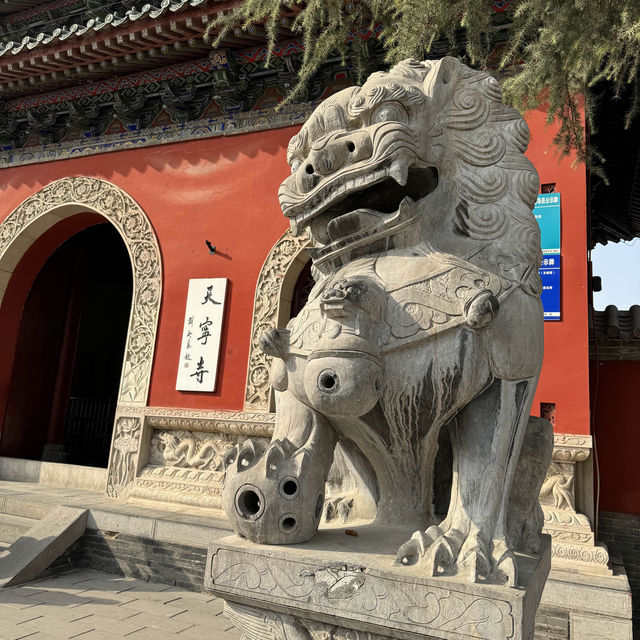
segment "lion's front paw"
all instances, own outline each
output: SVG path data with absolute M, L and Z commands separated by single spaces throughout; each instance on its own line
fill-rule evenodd
M 445 531 L 436 525 L 423 532 L 415 532 L 410 539 L 400 547 L 396 555 L 395 564 L 404 566 L 417 565 L 423 568 L 427 575 L 436 576 L 458 576 L 470 582 L 491 581 L 495 575 L 493 559 L 490 550 L 490 545 L 485 542 L 477 532 L 467 534 L 450 527 Z M 504 569 L 508 571 L 509 567 L 507 562 Z

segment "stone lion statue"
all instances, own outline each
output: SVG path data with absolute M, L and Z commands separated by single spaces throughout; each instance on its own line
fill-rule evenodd
M 537 497 L 552 451 L 550 424 L 529 414 L 543 356 L 543 314 L 540 299 L 540 233 L 532 212 L 539 185 L 537 172 L 524 154 L 530 137 L 523 117 L 502 103 L 498 81 L 449 57 L 436 61 L 405 60 L 386 72 L 372 74 L 363 86 L 345 89 L 323 101 L 288 146 L 290 173 L 279 190 L 280 203 L 294 234 L 309 233 L 316 284 L 305 307 L 284 329 L 265 332 L 260 345 L 273 358 L 272 383 L 276 391 L 277 424 L 269 446 L 250 440 L 227 453 L 223 503 L 238 533 L 258 543 L 285 544 L 306 541 L 315 535 L 323 511 L 326 478 L 339 440 L 358 452 L 375 479 L 376 525 L 410 527 L 416 532 L 398 549 L 396 563 L 421 566 L 431 575 L 459 575 L 462 579 L 517 584 L 514 550 L 536 551 L 541 522 Z M 433 515 L 433 470 L 439 430 L 446 425 L 450 429 L 453 452 L 453 477 L 448 515 L 441 523 Z

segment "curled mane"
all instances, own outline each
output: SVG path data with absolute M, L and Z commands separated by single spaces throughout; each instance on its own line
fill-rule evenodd
M 463 257 L 479 266 L 489 269 L 523 288 L 529 294 L 540 295 L 541 283 L 538 271 L 542 257 L 540 246 L 540 231 L 532 212 L 539 189 L 539 178 L 534 166 L 524 155 L 529 142 L 529 128 L 519 112 L 502 104 L 499 82 L 486 72 L 472 70 L 450 57 L 434 62 L 405 60 L 388 71 L 387 82 L 393 78 L 402 83 L 419 84 L 431 103 L 427 101 L 425 118 L 422 124 L 427 128 L 418 134 L 426 136 L 423 146 L 425 158 L 437 167 L 449 193 L 448 211 L 439 211 L 440 225 L 445 224 L 444 235 L 450 233 L 452 246 L 459 247 L 461 237 L 469 240 L 462 245 L 470 248 Z M 362 88 L 365 93 L 369 84 L 380 81 L 385 74 L 374 74 Z M 438 82 L 448 85 L 448 92 L 435 86 Z
M 539 227 L 532 212 L 539 189 L 539 178 L 534 166 L 524 155 L 529 142 L 529 130 L 524 118 L 515 110 L 501 103 L 501 91 L 498 81 L 488 74 L 460 66 L 460 73 L 445 120 L 450 142 L 449 150 L 455 178 L 458 202 L 453 220 L 453 232 L 487 245 L 471 260 L 482 266 L 495 269 L 500 275 L 518 283 L 530 294 L 540 295 L 541 283 L 538 270 L 542 258 Z

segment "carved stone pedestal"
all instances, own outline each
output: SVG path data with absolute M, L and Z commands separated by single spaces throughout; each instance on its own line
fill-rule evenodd
M 550 566 L 550 540 L 544 535 L 541 556 L 517 555 L 520 588 L 462 582 L 453 577 L 426 577 L 414 567 L 393 566 L 394 552 L 407 536 L 407 530 L 385 530 L 369 525 L 357 529 L 358 536 L 345 535 L 345 529 L 324 529 L 309 543 L 287 546 L 258 545 L 235 536 L 210 544 L 205 581 L 206 588 L 226 601 L 225 613 L 247 640 L 329 640 L 445 639 L 528 640 L 533 637 L 534 618 Z
M 595 542 L 595 536 L 589 518 L 578 510 L 576 496 L 577 465 L 586 461 L 591 456 L 591 436 L 556 433 L 552 461 L 543 484 L 539 498 L 544 515 L 544 524 L 543 531 L 552 537 L 552 564 L 554 570 L 576 571 L 582 574 L 591 574 L 612 575 L 607 547 Z M 590 495 L 586 500 L 592 500 Z
M 544 532 L 552 538 L 552 566 L 541 601 L 541 613 L 545 611 L 553 616 L 566 615 L 568 620 L 568 639 L 573 640 L 632 640 L 632 619 L 631 594 L 624 568 L 610 562 L 607 546 L 596 542 L 590 518 L 580 511 L 594 504 L 591 489 L 591 437 L 587 435 L 556 433 L 552 461 L 540 493 L 540 502 L 544 515 Z

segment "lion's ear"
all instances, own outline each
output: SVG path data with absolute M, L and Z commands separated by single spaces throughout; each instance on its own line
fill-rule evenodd
M 430 72 L 425 79 L 424 84 L 424 92 L 432 100 L 437 101 L 433 105 L 435 109 L 442 107 L 448 101 L 453 90 L 457 83 L 460 67 L 459 61 L 455 58 L 450 56 L 446 56 L 434 64 Z

